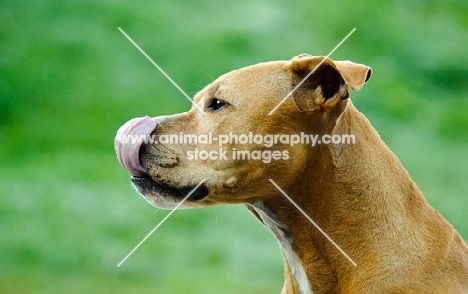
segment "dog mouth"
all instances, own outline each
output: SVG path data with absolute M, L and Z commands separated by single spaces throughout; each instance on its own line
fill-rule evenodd
M 147 175 L 146 170 L 142 165 L 140 161 L 139 151 L 143 143 L 148 142 L 151 138 L 151 133 L 156 129 L 157 125 L 155 121 L 148 116 L 131 119 L 118 129 L 114 142 L 114 146 L 117 157 L 121 165 L 134 177 L 144 177 Z
M 188 199 L 194 201 L 204 199 L 208 194 L 208 188 L 203 184 L 196 189 L 194 188 L 198 185 L 190 185 L 179 188 L 163 183 L 154 181 L 147 172 L 140 159 L 140 152 L 141 146 L 145 143 L 151 143 L 152 133 L 156 130 L 157 126 L 156 121 L 148 116 L 137 118 L 132 119 L 118 129 L 114 142 L 114 146 L 117 157 L 120 163 L 127 171 L 131 176 L 131 182 L 135 187 L 139 194 L 143 195 L 149 202 L 156 205 L 161 202 L 161 198 L 182 199 L 191 193 Z
M 149 198 L 156 196 L 165 198 L 169 197 L 174 198 L 179 198 L 181 199 L 185 197 L 190 193 L 188 200 L 194 200 L 192 201 L 200 200 L 204 198 L 208 195 L 208 190 L 206 186 L 202 184 L 197 187 L 197 185 L 189 186 L 182 188 L 177 188 L 164 184 L 155 182 L 155 181 L 148 177 L 138 177 L 132 176 L 131 181 L 139 193 L 149 200 Z

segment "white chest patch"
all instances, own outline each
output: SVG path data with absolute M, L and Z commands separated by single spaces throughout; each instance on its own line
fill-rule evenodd
M 277 239 L 280 247 L 282 250 L 290 266 L 295 280 L 299 288 L 300 294 L 313 294 L 306 276 L 304 269 L 301 264 L 297 256 L 293 251 L 291 245 L 293 240 L 286 232 L 288 228 L 283 224 L 277 220 L 276 215 L 274 214 L 265 207 L 262 202 L 258 202 L 253 205 L 254 210 L 258 213 L 264 223 L 270 230 Z

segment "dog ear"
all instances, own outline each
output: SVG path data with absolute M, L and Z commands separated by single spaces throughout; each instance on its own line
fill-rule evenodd
M 361 89 L 364 84 L 371 78 L 372 72 L 371 68 L 362 64 L 358 64 L 350 61 L 334 61 L 334 63 L 340 72 L 342 76 L 345 81 L 352 89 L 356 91 Z
M 302 83 L 294 92 L 292 95 L 300 111 L 312 111 L 317 110 L 326 111 L 330 109 L 342 100 L 349 98 L 349 86 L 354 90 L 359 90 L 369 79 L 371 75 L 371 69 L 366 66 L 348 61 L 343 61 L 335 62 L 323 56 L 313 56 L 302 54 L 292 59 L 291 65 L 291 69 L 293 73 L 292 86 L 292 90 Z M 311 70 L 314 73 L 310 74 Z M 308 79 L 304 80 L 305 76 Z

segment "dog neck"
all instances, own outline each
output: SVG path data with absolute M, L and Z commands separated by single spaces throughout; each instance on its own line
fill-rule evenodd
M 301 179 L 284 190 L 305 212 L 358 266 L 355 266 L 305 217 L 281 194 L 259 200 L 248 206 L 250 210 L 265 224 L 277 239 L 282 250 L 285 264 L 285 283 L 282 293 L 357 293 L 365 288 L 356 288 L 366 284 L 367 274 L 377 274 L 378 268 L 373 269 L 373 273 L 369 271 L 373 266 L 384 263 L 397 265 L 399 262 L 413 258 L 427 258 L 420 253 L 419 257 L 409 256 L 407 252 L 417 252 L 421 242 L 436 242 L 426 230 L 417 231 L 407 225 L 414 222 L 424 222 L 436 228 L 444 227 L 448 233 L 454 230 L 427 204 L 422 195 L 396 157 L 380 139 L 377 133 L 364 116 L 357 111 L 351 103 L 337 120 L 333 133 L 354 134 L 357 143 L 345 146 L 319 146 L 309 158 L 309 164 Z M 393 244 L 396 239 L 413 241 L 401 245 L 398 251 L 388 253 L 382 249 Z
M 321 257 L 319 247 L 316 241 L 323 237 L 309 233 L 313 230 L 308 223 L 304 222 L 304 218 L 288 203 L 284 201 L 273 201 L 267 200 L 255 202 L 253 205 L 249 205 L 249 209 L 272 233 L 276 238 L 283 255 L 285 267 L 285 283 L 282 294 L 298 294 L 333 293 L 336 285 L 336 280 L 327 260 Z M 314 292 L 316 288 L 319 292 Z
M 272 211 L 262 202 L 258 201 L 248 208 L 257 216 L 257 217 L 273 234 L 275 236 L 282 251 L 285 265 L 285 273 L 286 279 L 284 288 L 282 293 L 296 293 L 313 294 L 307 274 L 307 271 L 299 257 L 293 248 L 296 244 L 294 238 L 291 234 L 288 226 L 278 219 L 277 215 Z
M 282 294 L 297 293 L 305 294 L 322 293 L 331 293 L 336 291 L 337 283 L 335 270 L 332 264 L 333 262 L 326 251 L 330 249 L 330 245 L 326 239 L 283 195 L 279 194 L 256 202 L 248 206 L 249 210 L 269 229 L 276 238 L 282 251 L 285 265 L 285 283 Z M 343 153 L 342 147 L 335 146 L 336 152 L 330 152 L 329 147 L 318 146 L 308 160 L 310 166 L 306 167 L 305 177 L 297 180 L 298 185 L 292 184 L 286 192 L 313 220 L 318 220 L 319 226 L 326 226 L 326 219 L 320 213 L 318 204 L 323 207 L 327 205 L 323 199 L 330 199 L 329 193 L 335 193 L 330 189 L 333 185 L 329 184 L 333 177 L 330 172 L 333 166 L 328 164 L 335 161 L 336 153 Z M 305 188 L 303 183 L 307 183 Z

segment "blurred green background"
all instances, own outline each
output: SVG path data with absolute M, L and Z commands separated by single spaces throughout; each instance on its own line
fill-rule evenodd
M 358 29 L 331 57 L 337 60 L 350 60 L 371 66 L 375 72 L 371 80 L 360 92 L 351 93 L 354 103 L 370 120 L 390 147 L 399 157 L 429 201 L 468 239 L 468 82 L 468 2 L 464 0 L 432 1 L 409 0 L 391 1 L 215 1 L 200 0 L 184 1 L 24 1 L 2 0 L 0 7 L 0 293 L 279 293 L 282 285 L 282 258 L 274 238 L 240 205 L 177 212 L 136 251 L 119 269 L 116 264 L 167 214 L 150 206 L 131 189 L 128 175 L 120 166 L 112 149 L 115 131 L 128 119 L 138 116 L 171 114 L 187 110 L 191 105 L 117 29 L 122 27 L 188 94 L 194 94 L 219 75 L 234 69 L 264 61 L 290 58 L 301 53 L 325 56 L 353 27 Z

